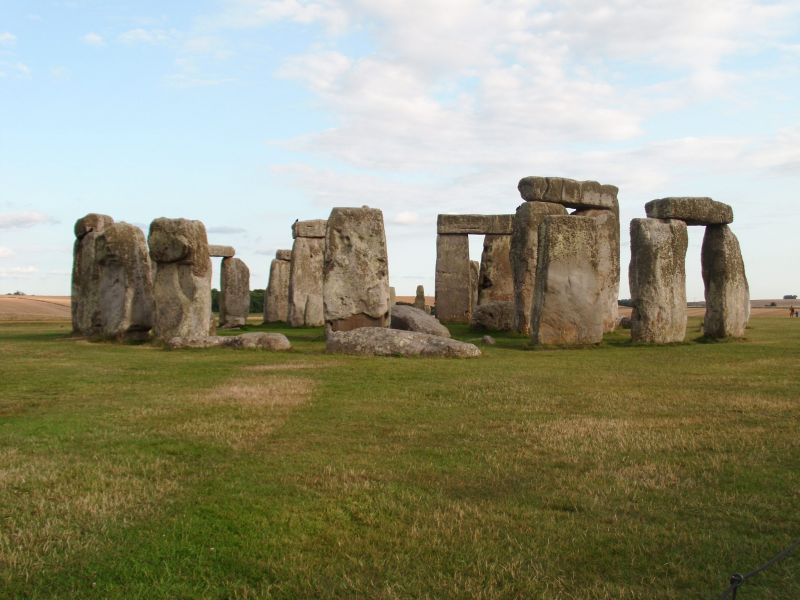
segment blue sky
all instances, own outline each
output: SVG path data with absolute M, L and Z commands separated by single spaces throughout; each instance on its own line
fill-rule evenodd
M 515 186 L 522 176 L 547 174 L 619 185 L 623 228 L 622 297 L 627 297 L 628 221 L 644 215 L 644 202 L 665 196 L 708 196 L 732 205 L 754 299 L 800 293 L 798 191 L 800 180 L 800 1 L 708 0 L 593 1 L 493 0 L 210 0 L 190 2 L 0 1 L 0 291 L 68 295 L 74 220 L 92 211 L 143 226 L 159 216 L 201 219 L 212 243 L 231 244 L 251 268 L 251 288 L 265 287 L 274 250 L 291 247 L 290 224 L 296 219 L 326 218 L 333 206 L 373 206 L 385 211 L 391 280 L 400 295 L 411 295 L 421 282 L 432 295 L 435 263 L 435 218 L 438 213 L 512 213 L 521 202 Z M 690 301 L 703 299 L 699 260 L 702 228 L 691 228 L 686 290 Z M 473 259 L 479 258 L 481 239 L 472 242 Z

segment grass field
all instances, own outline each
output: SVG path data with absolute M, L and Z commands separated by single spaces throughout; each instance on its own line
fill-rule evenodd
M 0 598 L 368 598 L 717 599 L 732 572 L 755 569 L 800 536 L 800 320 L 762 318 L 753 322 L 745 342 L 713 343 L 698 340 L 699 318 L 690 321 L 689 343 L 659 347 L 633 346 L 626 331 L 610 334 L 599 349 L 531 350 L 525 338 L 501 334 L 478 360 L 445 360 L 326 356 L 321 329 L 249 328 L 285 332 L 294 346 L 290 353 L 226 350 L 168 351 L 157 347 L 92 343 L 67 337 L 68 324 L 7 323 L 0 325 Z M 800 551 L 744 584 L 739 600 L 800 598 Z M 453 326 L 454 338 L 468 339 L 480 336 Z

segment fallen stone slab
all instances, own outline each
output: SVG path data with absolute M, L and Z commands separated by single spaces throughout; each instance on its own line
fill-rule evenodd
M 653 200 L 645 204 L 646 217 L 658 219 L 675 219 L 680 220 L 691 226 L 729 224 L 733 222 L 733 214 L 732 207 L 726 204 L 715 201 L 707 197 L 671 197 Z
M 324 238 L 326 235 L 327 221 L 323 219 L 315 219 L 317 220 L 297 221 L 292 225 L 292 235 L 294 239 L 302 237 L 309 238 Z
M 748 284 L 738 239 L 727 225 L 711 225 L 706 228 L 701 251 L 702 275 L 705 287 L 706 311 L 703 330 L 706 336 L 718 338 L 740 338 L 744 336 L 750 313 L 750 297 Z
M 441 336 L 447 338 L 451 337 L 450 331 L 435 318 L 429 315 L 423 310 L 411 306 L 403 305 L 396 305 L 391 307 L 391 329 L 410 331 L 424 333 Z
M 430 334 L 374 327 L 365 327 L 348 331 L 332 332 L 328 334 L 326 352 L 333 354 L 342 354 L 372 356 L 415 356 L 449 358 L 465 358 L 481 356 L 481 351 L 475 345 Z
M 219 245 L 209 245 L 209 255 L 212 257 L 216 257 L 229 258 L 234 257 L 235 253 L 235 249 L 231 246 Z
M 514 327 L 514 318 L 515 306 L 514 302 L 508 301 L 503 302 L 495 302 L 479 305 L 473 315 L 470 326 L 470 330 L 511 331 Z
M 518 185 L 518 189 L 522 198 L 527 201 L 536 201 L 556 203 L 570 208 L 581 209 L 600 209 L 613 210 L 618 216 L 618 187 L 611 185 L 606 185 L 593 181 L 579 181 L 567 178 L 530 176 L 521 179 Z
M 288 339 L 282 334 L 272 333 L 253 332 L 234 336 L 183 337 L 174 337 L 167 342 L 167 346 L 172 349 L 195 348 L 230 348 L 259 349 L 275 351 L 281 351 L 290 349 L 291 345 Z
M 504 215 L 477 215 L 471 214 L 459 215 L 439 214 L 437 220 L 437 234 L 472 234 L 495 235 L 511 235 L 513 226 L 514 215 L 510 214 Z

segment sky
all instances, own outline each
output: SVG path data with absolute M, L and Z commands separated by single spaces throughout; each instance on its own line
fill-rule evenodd
M 200 219 L 206 225 L 210 243 L 232 245 L 251 269 L 251 288 L 266 288 L 270 262 L 278 248 L 291 248 L 291 222 L 327 217 L 333 206 L 368 206 L 382 209 L 386 225 L 391 283 L 400 295 L 412 295 L 419 283 L 433 296 L 436 252 L 436 215 L 442 213 L 512 214 L 521 202 L 516 183 L 527 175 L 558 176 L 618 185 L 622 227 L 622 298 L 628 298 L 629 219 L 643 216 L 646 201 L 669 196 L 707 196 L 732 205 L 753 299 L 800 294 L 800 204 L 800 0 L 561 0 L 314 0 L 76 1 L 0 0 L 0 293 L 69 295 L 74 221 L 94 211 L 146 228 L 157 217 Z M 687 299 L 703 300 L 700 257 L 703 228 L 691 226 L 687 265 Z M 471 236 L 471 259 L 479 259 L 482 239 Z

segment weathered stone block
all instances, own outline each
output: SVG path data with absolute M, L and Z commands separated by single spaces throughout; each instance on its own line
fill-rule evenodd
M 315 219 L 317 220 L 297 221 L 292 225 L 292 235 L 294 239 L 302 237 L 311 238 L 324 238 L 326 234 L 327 221 L 322 219 Z
M 531 317 L 534 286 L 538 253 L 538 243 L 539 227 L 546 216 L 551 215 L 566 215 L 567 211 L 565 207 L 559 204 L 544 202 L 533 201 L 523 203 L 516 212 L 509 256 L 513 280 L 515 309 L 513 330 L 530 336 L 531 330 L 530 321 Z
M 415 356 L 449 358 L 464 358 L 481 356 L 480 350 L 472 344 L 446 338 L 441 336 L 415 332 L 373 327 L 368 327 L 346 331 L 328 333 L 326 349 L 327 353 L 376 356 Z
M 388 257 L 383 217 L 380 209 L 363 208 L 334 208 L 329 216 L 327 229 L 323 281 L 323 303 L 326 328 L 333 331 L 345 331 L 360 327 L 390 327 L 389 296 L 389 280 Z
M 470 315 L 474 314 L 478 304 L 478 288 L 480 277 L 480 262 L 470 260 L 470 292 L 471 310 Z
M 413 307 L 424 312 L 426 304 L 424 286 L 418 285 L 416 289 L 416 294 L 414 302 Z
M 71 312 L 73 333 L 85 336 L 101 334 L 103 330 L 102 318 L 100 307 L 100 293 L 101 271 L 95 255 L 95 244 L 97 236 L 108 226 L 115 222 L 110 216 L 92 213 L 76 221 L 74 229 L 76 237 L 73 250 L 73 264 L 71 286 Z
M 543 344 L 594 344 L 602 341 L 603 329 L 603 301 L 599 267 L 597 223 L 593 218 L 555 215 L 546 217 L 540 226 L 537 271 L 531 320 L 532 342 Z
M 276 260 L 285 261 L 287 262 L 291 260 L 292 249 L 280 249 L 276 251 Z
M 630 230 L 631 244 L 631 260 L 629 270 L 629 280 L 633 309 L 631 319 L 631 337 L 634 342 L 659 343 L 681 342 L 685 338 L 687 314 L 685 274 L 685 257 L 688 245 L 688 236 L 686 224 L 680 220 L 639 219 L 631 220 Z
M 396 291 L 394 287 L 390 285 L 389 291 L 390 289 L 390 298 L 389 302 L 390 306 L 395 306 L 396 304 Z
M 688 226 L 701 226 L 721 224 L 728 224 L 733 222 L 733 214 L 732 207 L 726 204 L 715 201 L 707 197 L 671 197 L 650 201 L 645 204 L 646 217 L 658 219 L 676 219 L 684 221 Z
M 618 215 L 618 187 L 611 185 L 602 185 L 595 181 L 578 181 L 565 178 L 532 176 L 523 178 L 518 185 L 518 189 L 523 199 L 527 201 L 536 201 L 556 203 L 573 209 L 605 209 L 614 211 Z
M 442 336 L 447 338 L 451 337 L 449 330 L 444 326 L 435 318 L 429 315 L 424 311 L 410 306 L 402 305 L 396 305 L 391 308 L 391 325 L 392 329 L 412 331 Z
M 324 321 L 322 295 L 323 291 L 323 269 L 325 246 L 325 238 L 296 237 L 294 241 L 290 265 L 287 324 L 292 327 L 311 326 L 322 326 Z
M 225 336 L 190 337 L 175 337 L 168 340 L 167 345 L 170 349 L 199 348 L 229 348 L 258 349 L 274 351 L 284 351 L 292 348 L 289 341 L 283 334 L 260 332 L 253 332 L 239 335 Z
M 217 257 L 230 258 L 235 256 L 235 250 L 232 246 L 218 245 L 209 245 L 209 255 L 212 257 Z
M 478 305 L 494 302 L 506 302 L 513 301 L 513 278 L 510 260 L 511 235 L 486 235 L 484 239 L 478 287 Z
M 598 248 L 599 272 L 601 283 L 604 309 L 603 314 L 603 327 L 604 333 L 613 332 L 616 327 L 618 315 L 618 306 L 620 279 L 620 226 L 618 217 L 610 210 L 593 210 L 576 211 L 573 216 L 592 217 L 598 224 Z
M 223 258 L 221 266 L 221 283 L 219 301 L 219 321 L 221 329 L 231 329 L 245 326 L 249 315 L 250 297 L 250 274 L 249 269 L 243 261 L 237 258 Z
M 99 299 L 103 336 L 122 341 L 148 341 L 154 322 L 154 289 L 151 275 L 152 269 L 145 236 L 142 230 L 135 226 L 122 222 L 108 225 L 98 235 L 95 241 L 95 256 L 101 270 Z
M 703 332 L 708 336 L 719 338 L 733 337 L 738 338 L 744 337 L 750 314 L 750 294 L 740 247 L 737 238 L 727 225 L 708 225 L 706 229 L 701 250 L 702 272 L 705 288 L 706 310 Z
M 268 287 L 265 293 L 264 322 L 273 322 L 286 321 L 288 317 L 290 269 L 291 250 L 278 250 L 275 258 L 271 263 Z
M 480 304 L 472 317 L 470 328 L 472 330 L 511 331 L 514 326 L 514 315 L 515 309 L 514 302 L 504 301 Z
M 511 235 L 513 224 L 514 215 L 458 215 L 440 214 L 437 220 L 437 234 L 472 234 L 495 235 Z
M 205 337 L 214 329 L 211 310 L 211 284 L 212 268 L 206 231 L 202 222 L 184 219 L 158 218 L 151 223 L 148 239 L 151 260 L 157 263 L 154 285 L 155 315 L 153 332 L 156 339 L 166 340 L 176 337 Z
M 436 316 L 442 323 L 451 322 L 469 322 L 471 317 L 471 289 L 472 289 L 468 238 L 467 234 L 438 234 L 437 239 L 437 253 L 435 287 L 435 298 Z M 474 285 L 477 298 L 477 278 Z

